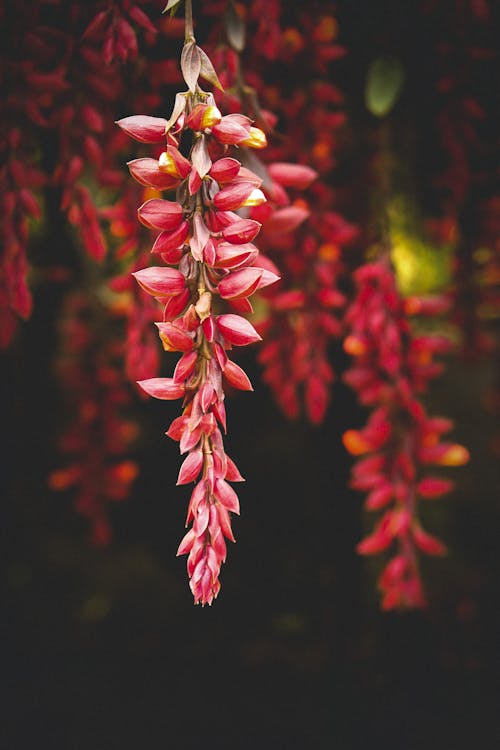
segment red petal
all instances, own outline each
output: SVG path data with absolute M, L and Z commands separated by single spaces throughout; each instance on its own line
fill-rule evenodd
M 215 481 L 214 495 L 227 510 L 239 514 L 240 510 L 239 501 L 236 493 L 230 485 L 225 480 L 219 479 Z
M 201 451 L 193 451 L 186 457 L 181 466 L 177 482 L 177 485 L 187 484 L 193 481 L 195 481 L 203 465 L 203 455 Z

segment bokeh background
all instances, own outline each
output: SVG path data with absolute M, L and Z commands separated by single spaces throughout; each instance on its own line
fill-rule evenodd
M 47 478 L 60 464 L 57 439 L 70 411 L 54 371 L 64 284 L 49 280 L 36 286 L 34 312 L 9 350 L 1 355 L 2 411 L 2 547 L 4 579 L 1 639 L 3 696 L 0 745 L 8 750 L 37 747 L 70 750 L 130 750 L 140 748 L 259 748 L 357 750 L 366 747 L 405 750 L 444 748 L 492 750 L 500 745 L 498 673 L 500 610 L 498 549 L 500 481 L 498 459 L 492 451 L 499 419 L 484 409 L 484 397 L 499 376 L 492 358 L 450 358 L 444 375 L 433 386 L 427 400 L 431 413 L 449 414 L 456 420 L 455 438 L 471 450 L 470 464 L 456 471 L 457 487 L 451 496 L 425 509 L 425 522 L 449 545 L 450 556 L 422 563 L 430 606 L 425 612 L 379 613 L 375 581 L 380 562 L 360 558 L 353 550 L 366 528 L 361 497 L 347 488 L 351 461 L 340 442 L 343 430 L 362 424 L 365 416 L 349 389 L 338 382 L 325 424 L 314 429 L 304 420 L 286 421 L 262 383 L 252 352 L 240 358 L 255 386 L 255 394 L 233 394 L 228 405 L 228 449 L 248 481 L 240 489 L 242 516 L 234 522 L 236 538 L 222 572 L 222 592 L 211 608 L 194 607 L 186 581 L 185 558 L 174 558 L 184 524 L 187 490 L 173 486 L 180 462 L 176 445 L 162 434 L 177 413 L 177 404 L 133 400 L 132 409 L 142 428 L 134 456 L 141 468 L 130 498 L 112 506 L 113 542 L 103 550 L 88 543 L 86 521 L 73 510 L 71 492 L 55 493 Z M 422 29 L 418 28 L 414 2 L 337 2 L 342 40 L 350 52 L 338 69 L 359 151 L 341 164 L 342 178 L 363 176 L 362 160 L 371 150 L 370 133 L 379 132 L 363 101 L 366 72 L 371 60 L 386 52 L 403 58 L 408 83 L 402 110 L 418 117 L 412 134 L 426 133 L 428 92 L 416 73 L 429 80 Z M 33 242 L 32 254 L 41 268 L 63 258 L 78 271 L 78 255 L 48 198 L 45 229 Z M 417 170 L 416 183 L 422 186 L 437 157 L 431 148 Z M 341 369 L 347 359 L 340 346 L 331 349 L 332 362 Z M 402 150 L 414 143 L 399 135 Z

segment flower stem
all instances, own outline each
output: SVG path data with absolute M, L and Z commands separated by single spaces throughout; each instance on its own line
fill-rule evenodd
M 185 0 L 185 45 L 189 42 L 195 42 L 193 22 L 192 5 L 192 0 Z

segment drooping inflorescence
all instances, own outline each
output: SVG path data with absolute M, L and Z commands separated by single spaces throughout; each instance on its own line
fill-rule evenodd
M 204 92 L 197 83 L 201 75 L 217 86 L 218 79 L 207 55 L 195 44 L 187 13 L 187 33 L 180 64 L 188 90 L 177 95 L 170 120 L 140 115 L 123 118 L 117 124 L 139 142 L 165 144 L 158 159 L 141 158 L 128 163 L 132 176 L 142 184 L 160 190 L 176 190 L 176 200 L 151 198 L 137 210 L 141 223 L 159 231 L 151 252 L 166 265 L 145 268 L 133 274 L 143 290 L 163 304 L 163 319 L 156 324 L 165 350 L 182 352 L 172 378 L 154 378 L 138 381 L 145 393 L 160 399 L 183 399 L 183 414 L 172 422 L 167 434 L 179 443 L 181 454 L 186 454 L 178 476 L 178 485 L 194 482 L 186 520 L 193 525 L 180 543 L 178 554 L 188 554 L 188 572 L 195 603 L 210 604 L 220 590 L 219 570 L 226 557 L 226 539 L 234 541 L 229 513 L 239 513 L 238 497 L 229 483 L 243 480 L 234 462 L 225 454 L 222 433 L 225 429 L 224 380 L 241 390 L 253 390 L 247 375 L 227 354 L 233 347 L 254 343 L 261 338 L 248 320 L 235 313 L 218 313 L 218 300 L 226 300 L 236 311 L 251 312 L 250 296 L 257 290 L 274 283 L 279 278 L 252 242 L 260 230 L 260 222 L 237 215 L 236 210 L 265 202 L 260 178 L 229 154 L 234 145 L 260 149 L 266 145 L 266 135 L 241 113 L 222 116 L 211 93 Z
M 371 555 L 395 548 L 395 554 L 386 565 L 379 579 L 383 609 L 423 607 L 426 601 L 419 571 L 418 552 L 440 556 L 445 553 L 445 547 L 440 540 L 424 531 L 419 516 L 419 500 L 439 498 L 453 487 L 453 483 L 443 477 L 423 474 L 427 465 L 456 466 L 468 462 L 468 451 L 461 445 L 441 441 L 442 436 L 453 427 L 452 420 L 428 416 L 420 398 L 429 380 L 441 371 L 441 364 L 434 362 L 434 355 L 449 351 L 450 343 L 443 335 L 414 335 L 408 320 L 408 315 L 441 313 L 446 307 L 446 300 L 439 298 L 402 298 L 397 289 L 393 272 L 386 258 L 361 266 L 355 273 L 356 294 L 346 314 L 350 331 L 343 346 L 356 360 L 344 376 L 347 383 L 356 390 L 361 404 L 373 410 L 365 426 L 360 430 L 348 430 L 343 437 L 346 449 L 359 459 L 353 468 L 351 486 L 368 494 L 364 505 L 368 511 L 384 511 L 373 531 L 358 544 L 358 553 Z

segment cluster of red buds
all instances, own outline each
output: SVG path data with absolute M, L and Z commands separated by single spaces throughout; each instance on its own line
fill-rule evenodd
M 335 162 L 336 133 L 346 118 L 340 107 L 344 97 L 335 85 L 324 80 L 330 62 L 342 56 L 346 51 L 337 44 L 338 26 L 334 17 L 318 9 L 307 13 L 292 8 L 286 17 L 289 24 L 272 42 L 257 32 L 248 34 L 246 47 L 252 56 L 252 66 L 247 75 L 248 83 L 243 79 L 244 35 L 240 27 L 259 25 L 259 12 L 255 4 L 244 10 L 244 17 L 229 16 L 226 31 L 229 48 L 218 50 L 219 59 L 224 61 L 223 83 L 228 92 L 224 98 L 272 129 L 279 122 L 279 137 L 263 155 L 263 162 L 251 156 L 247 162 L 263 179 L 262 189 L 267 199 L 266 203 L 251 210 L 250 216 L 263 224 L 259 244 L 283 269 L 283 282 L 265 294 L 265 313 L 257 327 L 267 340 L 258 353 L 263 369 L 263 379 L 269 386 L 277 403 L 289 418 L 295 418 L 303 410 L 313 424 L 323 422 L 330 399 L 334 374 L 328 351 L 331 340 L 340 336 L 342 329 L 338 314 L 346 301 L 338 282 L 343 273 L 342 250 L 357 237 L 358 230 L 335 209 L 335 194 L 328 185 L 331 169 Z M 281 23 L 282 9 L 278 1 L 272 5 L 272 18 Z M 268 69 L 267 59 L 276 60 L 276 78 Z M 292 65 L 295 75 L 287 77 L 286 71 Z M 266 62 L 266 68 L 259 68 L 258 60 Z M 273 112 L 260 105 L 272 105 Z M 294 163 L 298 153 L 302 164 Z M 283 79 L 288 80 L 283 93 Z
M 21 146 L 22 138 L 18 128 L 13 128 L 4 140 L 0 139 L 0 157 L 7 156 L 0 167 L 0 209 L 2 216 L 2 228 L 0 232 L 0 243 L 2 247 L 2 253 L 0 261 L 0 348 L 6 348 L 10 343 L 16 330 L 18 316 L 25 318 L 30 316 L 32 305 L 32 298 L 27 282 L 28 265 L 26 253 L 29 219 L 39 219 L 41 211 L 35 192 L 45 181 L 43 173 L 36 167 L 28 163 L 23 159 Z
M 449 340 L 436 334 L 413 334 L 407 316 L 440 314 L 446 309 L 447 301 L 439 297 L 402 299 L 396 287 L 393 271 L 385 258 L 362 266 L 355 273 L 356 295 L 346 315 L 351 331 L 345 340 L 345 350 L 356 359 L 344 376 L 347 383 L 358 392 L 360 403 L 373 410 L 367 424 L 361 430 L 348 430 L 343 437 L 344 445 L 351 454 L 360 458 L 353 468 L 351 485 L 358 490 L 368 492 L 364 507 L 371 511 L 385 511 L 372 532 L 359 543 L 357 550 L 364 555 L 378 554 L 396 545 L 396 553 L 386 565 L 379 579 L 383 609 L 423 607 L 425 600 L 418 564 L 418 552 L 434 555 L 444 555 L 445 547 L 438 539 L 424 531 L 419 516 L 419 500 L 439 498 L 452 488 L 452 483 L 443 477 L 423 474 L 426 465 L 457 466 L 468 462 L 468 452 L 463 446 L 441 440 L 454 424 L 447 418 L 427 416 L 419 396 L 431 378 L 440 372 L 442 366 L 434 360 L 434 356 L 449 351 Z
M 108 329 L 97 323 L 96 313 L 87 294 L 76 292 L 67 298 L 61 318 L 61 352 L 56 363 L 56 374 L 66 396 L 71 417 L 59 440 L 61 453 L 68 459 L 66 465 L 51 472 L 48 485 L 55 491 L 71 491 L 76 495 L 75 508 L 90 524 L 91 541 L 98 546 L 108 545 L 112 535 L 109 514 L 110 503 L 121 501 L 127 497 L 138 472 L 138 464 L 127 456 L 137 435 L 137 427 L 124 413 L 131 400 L 131 392 L 121 367 L 123 343 L 119 338 L 111 339 L 102 333 Z M 101 314 L 108 315 L 108 311 L 101 310 Z
M 259 232 L 260 222 L 239 216 L 235 211 L 263 203 L 266 198 L 259 188 L 262 180 L 227 153 L 234 145 L 260 149 L 266 145 L 266 135 L 242 114 L 221 115 L 212 95 L 202 90 L 198 83 L 200 76 L 218 85 L 218 80 L 208 56 L 196 45 L 190 23 L 190 4 L 186 4 L 186 39 L 181 58 L 181 69 L 189 91 L 177 94 L 170 120 L 141 115 L 123 118 L 118 124 L 127 133 L 140 142 L 165 144 L 158 159 L 141 158 L 128 163 L 132 176 L 142 184 L 160 190 L 176 190 L 176 201 L 152 198 L 137 209 L 140 222 L 159 231 L 151 252 L 167 265 L 146 268 L 133 273 L 140 286 L 163 305 L 163 319 L 156 324 L 165 350 L 183 352 L 171 378 L 149 378 L 138 383 L 146 393 L 160 399 L 183 399 L 183 415 L 175 419 L 166 433 L 180 444 L 181 454 L 187 454 L 179 471 L 178 484 L 195 483 L 188 508 L 187 523 L 194 523 L 179 545 L 178 554 L 188 554 L 187 567 L 195 603 L 210 604 L 220 591 L 219 571 L 226 557 L 226 538 L 234 541 L 229 513 L 239 513 L 239 499 L 229 483 L 243 480 L 235 464 L 225 453 L 221 430 L 226 428 L 223 380 L 244 391 L 253 389 L 246 374 L 226 353 L 234 346 L 248 345 L 261 339 L 249 321 L 235 313 L 216 313 L 217 298 L 227 301 L 237 311 L 252 312 L 249 297 L 256 291 L 279 280 L 271 263 L 261 256 L 252 241 Z

